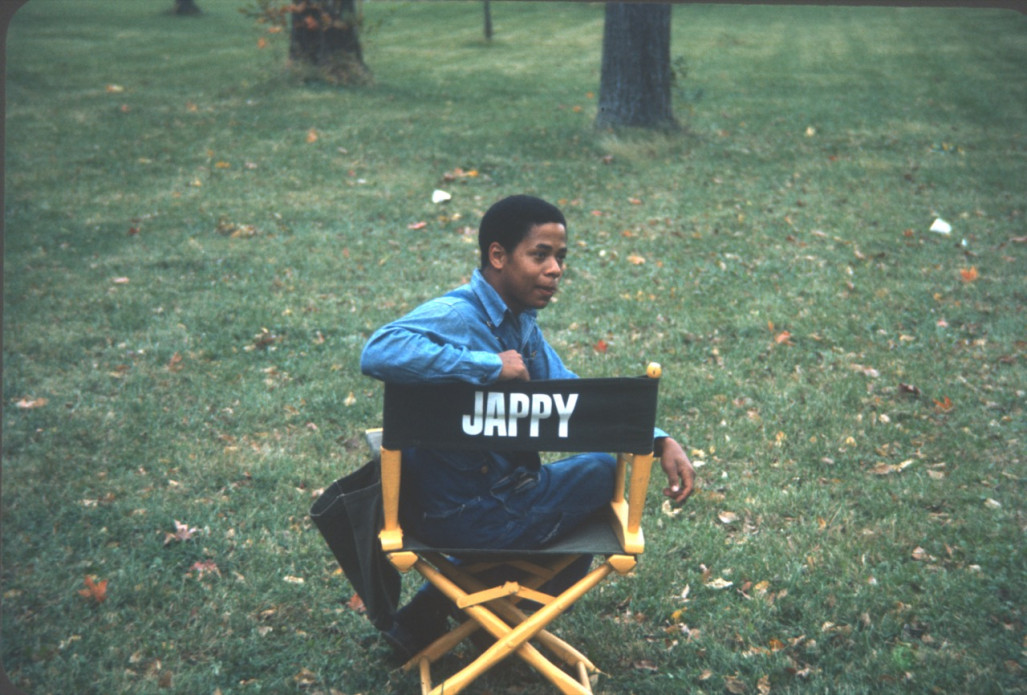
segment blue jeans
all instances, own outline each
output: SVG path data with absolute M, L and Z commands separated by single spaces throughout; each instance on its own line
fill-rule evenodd
M 582 454 L 542 466 L 522 465 L 523 457 L 486 452 L 444 452 L 413 449 L 403 452 L 402 523 L 411 533 L 427 543 L 438 546 L 508 549 L 529 549 L 543 547 L 559 538 L 612 500 L 616 460 L 608 454 Z
M 520 457 L 484 452 L 442 452 L 411 449 L 404 451 L 401 493 L 401 523 L 416 537 L 432 545 L 454 548 L 534 549 L 555 541 L 610 502 L 613 495 L 616 459 L 608 454 L 582 454 L 539 467 L 517 462 Z M 397 619 L 415 625 L 444 619 L 446 602 L 439 591 L 426 582 Z M 593 559 L 585 554 L 540 588 L 544 592 L 557 595 L 586 575 Z

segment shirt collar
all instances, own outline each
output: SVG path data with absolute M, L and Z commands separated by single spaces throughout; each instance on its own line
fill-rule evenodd
M 487 281 L 479 268 L 475 268 L 470 282 L 471 288 L 480 301 L 492 325 L 498 327 L 505 321 L 508 316 L 513 316 L 499 294 Z M 537 313 L 535 309 L 529 309 L 522 313 L 534 317 Z

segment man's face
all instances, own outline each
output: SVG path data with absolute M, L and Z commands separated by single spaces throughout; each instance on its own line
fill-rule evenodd
M 546 307 L 557 290 L 559 281 L 562 276 L 567 249 L 567 235 L 564 225 L 555 222 L 533 226 L 513 251 L 508 253 L 499 243 L 493 243 L 489 251 L 489 259 L 492 270 L 493 285 L 511 311 L 516 314 L 528 309 L 540 309 Z

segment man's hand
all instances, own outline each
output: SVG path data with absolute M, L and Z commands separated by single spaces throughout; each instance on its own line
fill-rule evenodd
M 695 479 L 694 469 L 688 457 L 681 446 L 673 438 L 667 437 L 662 439 L 662 450 L 660 456 L 661 464 L 667 476 L 669 484 L 663 491 L 664 495 L 671 498 L 675 503 L 684 502 L 692 493 L 694 489 Z
M 502 368 L 498 379 L 499 381 L 514 380 L 519 380 L 530 381 L 530 376 L 520 353 L 516 350 L 509 350 L 498 354 L 502 361 Z

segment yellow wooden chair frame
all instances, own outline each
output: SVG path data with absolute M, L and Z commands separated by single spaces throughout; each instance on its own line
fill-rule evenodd
M 608 522 L 616 537 L 618 551 L 588 551 L 606 558 L 576 583 L 555 597 L 538 591 L 540 586 L 567 566 L 581 553 L 559 553 L 559 548 L 543 551 L 504 551 L 497 560 L 495 551 L 484 549 L 470 554 L 483 556 L 483 561 L 469 564 L 468 553 L 461 549 L 462 564 L 453 564 L 445 552 L 425 547 L 403 534 L 399 516 L 402 462 L 400 449 L 380 447 L 384 523 L 379 535 L 383 551 L 398 570 L 405 572 L 413 569 L 440 590 L 468 618 L 409 660 L 403 667 L 406 671 L 419 668 L 423 695 L 456 695 L 476 679 L 514 653 L 566 694 L 592 693 L 592 680 L 599 670 L 585 655 L 547 630 L 547 626 L 611 573 L 624 574 L 632 570 L 645 545 L 641 524 L 653 458 L 651 447 L 648 453 L 618 453 L 615 491 L 609 507 Z M 481 628 L 496 640 L 475 659 L 437 685 L 432 684 L 430 667 L 455 647 Z M 528 578 L 489 587 L 476 575 L 499 562 L 519 568 Z M 529 615 L 516 607 L 524 599 L 542 606 Z M 659 379 L 659 365 L 650 365 L 646 376 Z M 567 669 L 559 667 L 537 647 L 544 648 Z M 651 430 L 655 414 L 654 403 L 648 425 Z

